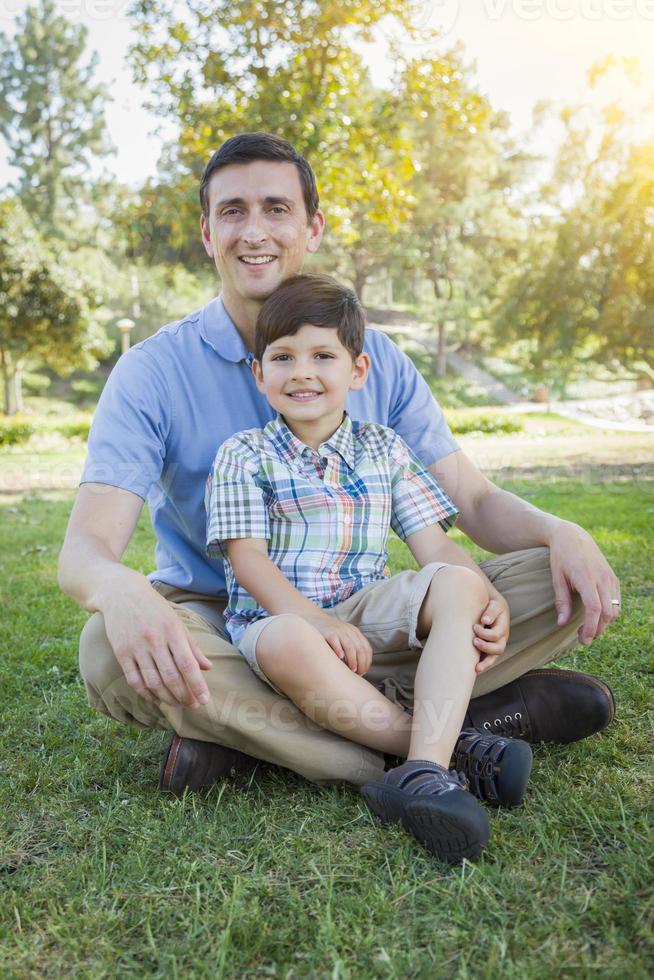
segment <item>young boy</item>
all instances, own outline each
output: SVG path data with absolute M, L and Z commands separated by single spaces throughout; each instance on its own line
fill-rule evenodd
M 264 304 L 257 319 L 254 370 L 257 386 L 279 415 L 262 430 L 251 429 L 231 437 L 219 448 L 207 488 L 207 553 L 225 558 L 229 602 L 226 613 L 227 632 L 255 673 L 322 726 L 349 739 L 408 760 L 361 790 L 369 805 L 385 821 L 399 821 L 437 856 L 450 862 L 479 856 L 489 837 L 489 820 L 451 764 L 466 772 L 476 796 L 498 805 L 520 803 L 532 763 L 527 743 L 460 730 L 476 674 L 486 669 L 505 648 L 509 617 L 503 609 L 482 641 L 474 635 L 489 605 L 490 585 L 468 556 L 445 536 L 456 515 L 456 507 L 393 430 L 373 423 L 352 422 L 344 409 L 348 392 L 364 386 L 371 364 L 363 350 L 365 319 L 356 295 L 327 276 L 299 275 L 285 281 Z M 415 679 L 415 708 L 412 716 L 364 679 L 374 652 L 403 650 L 423 648 Z M 387 541 L 390 527 L 406 542 L 421 569 L 386 577 Z M 493 654 L 480 657 L 479 646 Z

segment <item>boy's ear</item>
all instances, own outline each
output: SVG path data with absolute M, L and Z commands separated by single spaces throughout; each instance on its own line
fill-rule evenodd
M 258 390 L 263 393 L 263 374 L 261 364 L 257 359 L 253 359 L 251 367 L 257 386 Z
M 358 390 L 362 388 L 366 381 L 370 368 L 371 364 L 369 356 L 365 353 L 361 353 L 353 362 L 353 369 L 352 380 L 350 386 L 350 390 Z

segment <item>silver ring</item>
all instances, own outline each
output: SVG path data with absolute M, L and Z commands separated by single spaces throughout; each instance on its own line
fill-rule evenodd
M 611 604 L 620 606 L 621 603 L 619 599 L 612 599 L 611 602 Z

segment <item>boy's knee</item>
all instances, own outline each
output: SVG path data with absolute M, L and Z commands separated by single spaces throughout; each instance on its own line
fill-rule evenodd
M 488 602 L 488 592 L 484 582 L 473 570 L 465 566 L 447 565 L 435 573 L 431 581 L 428 592 L 429 599 L 437 604 L 446 596 L 450 599 L 454 598 L 474 604 Z
M 278 614 L 261 633 L 257 642 L 257 655 L 273 653 L 280 656 L 290 652 L 305 649 L 309 638 L 315 634 L 315 629 L 301 617 L 294 614 Z

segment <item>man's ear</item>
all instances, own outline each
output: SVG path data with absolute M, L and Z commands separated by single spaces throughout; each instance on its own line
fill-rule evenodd
M 353 369 L 352 380 L 350 386 L 350 390 L 358 390 L 362 388 L 366 381 L 368 376 L 371 364 L 369 356 L 365 353 L 361 353 L 353 362 Z
M 319 247 L 325 227 L 325 219 L 322 211 L 318 209 L 307 227 L 306 246 L 306 251 L 310 253 L 315 253 Z
M 205 250 L 210 257 L 213 257 L 213 247 L 209 223 L 204 214 L 202 214 L 200 220 L 201 237 Z

